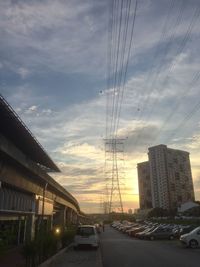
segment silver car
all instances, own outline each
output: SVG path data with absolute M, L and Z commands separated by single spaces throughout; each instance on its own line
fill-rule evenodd
M 73 243 L 74 249 L 78 248 L 79 245 L 90 245 L 95 248 L 98 248 L 99 246 L 99 239 L 97 231 L 95 226 L 89 225 L 83 225 L 78 227 L 77 232 L 74 238 L 74 245 Z
M 180 240 L 182 244 L 186 245 L 187 247 L 196 248 L 199 246 L 200 246 L 200 226 L 199 226 L 189 233 L 185 234 L 180 236 Z

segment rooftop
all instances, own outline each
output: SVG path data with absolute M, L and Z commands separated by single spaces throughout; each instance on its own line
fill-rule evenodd
M 54 171 L 59 172 L 59 169 L 53 161 L 48 155 L 42 145 L 38 142 L 34 136 L 28 128 L 19 117 L 17 114 L 2 96 L 0 94 L 0 124 L 1 122 L 0 133 L 3 135 L 15 145 L 19 149 L 27 156 L 33 161 L 35 162 L 47 171 Z

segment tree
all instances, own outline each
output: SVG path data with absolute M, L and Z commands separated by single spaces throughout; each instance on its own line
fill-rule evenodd
M 183 215 L 189 216 L 200 217 L 200 206 L 195 207 L 191 208 L 183 213 L 185 214 Z
M 148 214 L 148 218 L 155 217 L 163 217 L 168 216 L 168 211 L 162 208 L 156 207 L 157 208 L 153 208 Z

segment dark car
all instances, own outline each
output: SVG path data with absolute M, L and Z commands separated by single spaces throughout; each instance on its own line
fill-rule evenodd
M 180 237 L 181 235 L 189 233 L 197 227 L 193 225 L 189 225 L 185 227 L 180 229 L 179 233 Z
M 144 231 L 146 229 L 145 226 L 141 226 L 141 227 L 134 228 L 128 231 L 128 234 L 131 236 L 135 236 L 136 233 Z
M 172 231 L 172 229 L 168 228 L 155 228 L 154 230 L 150 232 L 145 234 L 145 238 L 148 239 L 152 240 L 159 239 L 168 239 L 172 240 L 174 239 L 174 235 Z
M 149 233 L 155 229 L 157 227 L 154 226 L 149 228 L 148 228 L 143 231 L 139 232 L 135 234 L 135 237 L 142 239 L 144 239 L 147 233 Z

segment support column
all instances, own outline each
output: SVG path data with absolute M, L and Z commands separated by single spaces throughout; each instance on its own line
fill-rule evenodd
M 61 226 L 64 231 L 66 227 L 66 208 L 65 206 L 61 212 Z
M 60 210 L 57 216 L 56 223 L 59 227 L 61 227 L 62 230 L 65 230 L 66 224 L 66 207 L 62 207 L 64 208 Z
M 20 216 L 19 215 L 18 222 L 18 228 L 17 241 L 18 246 L 20 244 L 21 234 L 21 223 L 22 221 Z
M 31 214 L 27 216 L 26 223 L 26 240 L 33 240 L 35 236 L 35 214 Z

